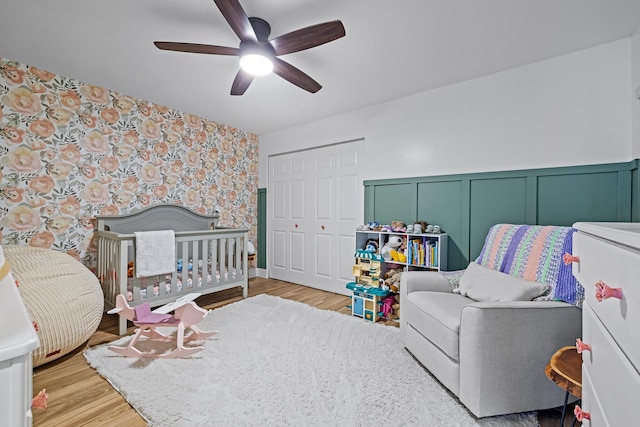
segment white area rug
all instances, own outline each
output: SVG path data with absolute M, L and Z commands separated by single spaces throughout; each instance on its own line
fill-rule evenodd
M 220 333 L 204 342 L 205 349 L 189 358 L 168 360 L 126 358 L 113 353 L 103 345 L 86 350 L 85 356 L 91 366 L 98 370 L 152 426 L 382 426 L 538 426 L 536 413 L 477 419 L 420 366 L 402 346 L 398 328 L 376 324 L 335 312 L 320 310 L 301 303 L 266 295 L 259 295 L 212 311 L 200 325 L 202 329 L 218 329 Z M 124 337 L 115 342 L 121 346 L 132 338 Z

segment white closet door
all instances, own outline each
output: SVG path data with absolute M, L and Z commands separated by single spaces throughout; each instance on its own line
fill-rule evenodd
M 334 226 L 334 284 L 337 283 L 340 288 L 332 291 L 349 295 L 345 287 L 346 283 L 354 280 L 353 272 L 354 256 L 356 247 L 355 234 L 356 227 L 362 223 L 364 208 L 364 189 L 361 178 L 361 167 L 360 163 L 363 150 L 363 140 L 336 146 L 336 166 L 335 170 L 336 182 L 336 206 Z
M 361 220 L 363 209 L 363 189 L 359 171 L 359 158 L 363 143 L 360 141 L 308 150 L 303 152 L 271 157 L 269 161 L 270 173 L 268 212 L 269 225 L 269 273 L 270 277 L 347 295 L 346 283 L 353 280 L 352 269 L 355 244 L 355 229 Z
M 306 212 L 305 207 L 307 194 L 305 173 L 306 163 L 306 153 L 295 153 L 270 159 L 270 177 L 268 210 L 270 222 L 269 256 L 270 262 L 270 276 L 277 279 L 298 283 L 305 278 L 306 234 Z
M 334 237 L 335 225 L 335 148 L 331 146 L 310 151 L 308 160 L 312 167 L 312 173 L 309 174 L 310 192 L 314 197 L 309 197 L 306 208 L 310 215 L 309 237 L 307 248 L 308 253 L 312 255 L 309 259 L 308 268 L 307 285 L 326 290 L 332 290 L 334 278 L 334 252 L 335 242 Z

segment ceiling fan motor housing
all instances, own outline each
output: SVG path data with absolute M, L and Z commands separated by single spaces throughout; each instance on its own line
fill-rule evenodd
M 261 18 L 257 17 L 248 17 L 249 21 L 254 31 L 259 42 L 264 43 L 268 42 L 268 38 L 271 32 L 271 28 L 268 22 Z
M 239 46 L 240 52 L 241 50 L 240 56 L 255 54 L 263 56 L 273 61 L 275 57 L 275 50 L 269 42 L 268 38 L 271 30 L 270 25 L 263 19 L 255 17 L 250 17 L 249 20 L 256 34 L 258 41 L 258 43 L 249 40 L 241 41 Z

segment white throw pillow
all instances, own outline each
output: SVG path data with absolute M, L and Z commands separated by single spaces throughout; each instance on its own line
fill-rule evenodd
M 495 270 L 489 269 L 474 262 L 471 262 L 460 279 L 460 284 L 457 290 L 461 295 L 466 296 L 476 301 L 488 302 L 511 301 L 529 301 L 543 294 L 547 289 L 549 285 L 524 280 Z

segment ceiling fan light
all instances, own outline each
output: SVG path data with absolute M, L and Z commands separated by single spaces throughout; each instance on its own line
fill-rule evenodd
M 272 72 L 273 68 L 273 61 L 266 56 L 254 53 L 249 53 L 240 57 L 240 65 L 243 70 L 250 74 L 255 76 L 259 76 L 266 75 Z

